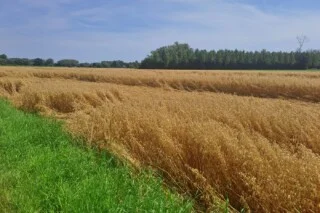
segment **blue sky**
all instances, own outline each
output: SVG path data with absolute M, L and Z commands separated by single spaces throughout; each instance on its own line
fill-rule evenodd
M 51 57 L 56 60 L 64 58 L 72 58 L 89 62 L 119 59 L 127 61 L 141 60 L 153 50 L 161 46 L 171 44 L 176 41 L 189 43 L 193 48 L 208 49 L 230 49 L 259 50 L 263 49 L 291 51 L 297 48 L 296 36 L 302 34 L 308 35 L 309 40 L 304 49 L 320 49 L 320 1 L 316 0 L 164 0 L 42 0 L 0 0 L 0 53 L 5 53 L 10 57 L 47 58 Z

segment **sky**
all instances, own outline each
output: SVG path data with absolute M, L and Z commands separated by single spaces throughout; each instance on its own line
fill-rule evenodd
M 320 0 L 315 0 L 0 0 L 0 54 L 4 53 L 11 57 L 41 58 L 66 59 L 77 59 L 83 62 L 93 62 L 107 60 L 139 61 L 146 57 L 151 51 L 163 46 L 172 44 L 176 41 L 189 44 L 193 48 L 212 50 L 225 49 L 234 49 L 251 51 L 266 49 L 272 51 L 295 51 L 298 45 L 296 39 L 297 35 L 306 35 L 310 40 L 305 44 L 304 49 L 320 49 Z

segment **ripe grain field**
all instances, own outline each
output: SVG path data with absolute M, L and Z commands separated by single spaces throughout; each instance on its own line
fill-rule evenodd
M 140 70 L 118 69 L 32 68 L 16 67 L 1 67 L 0 72 L 0 95 L 8 99 L 18 107 L 27 111 L 36 111 L 46 115 L 65 120 L 67 129 L 74 134 L 84 136 L 90 144 L 94 144 L 110 151 L 138 168 L 151 167 L 158 171 L 172 187 L 176 187 L 181 193 L 187 193 L 194 197 L 200 206 L 207 210 L 216 210 L 228 198 L 230 207 L 239 210 L 250 210 L 254 212 L 320 212 L 320 73 L 314 72 L 199 71 Z

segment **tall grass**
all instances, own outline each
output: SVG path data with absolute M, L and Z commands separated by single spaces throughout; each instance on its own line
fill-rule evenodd
M 138 160 L 143 165 L 150 165 L 164 172 L 168 179 L 186 190 L 198 195 L 197 199 L 209 208 L 219 198 L 226 196 L 230 199 L 231 204 L 239 209 L 247 207 L 255 211 L 259 211 L 304 210 L 318 210 L 320 193 L 319 123 L 319 106 L 308 107 L 280 101 L 261 100 L 250 98 L 241 98 L 225 95 L 214 95 L 208 98 L 195 95 L 191 97 L 170 92 L 166 95 L 154 93 L 152 98 L 145 95 L 137 96 L 127 103 L 121 103 L 103 106 L 86 112 L 78 112 L 69 120 L 70 128 L 75 132 L 79 132 L 94 141 L 101 141 L 111 139 L 122 145 L 131 158 Z
M 266 72 L 244 71 L 210 71 L 212 72 L 196 71 L 141 71 L 125 69 L 109 69 L 103 70 L 70 68 L 66 73 L 65 68 L 27 68 L 5 67 L 1 68 L 5 76 L 22 77 L 26 77 L 72 79 L 80 81 L 109 83 L 133 86 L 157 87 L 169 89 L 188 91 L 203 91 L 225 93 L 243 96 L 249 96 L 275 98 L 296 99 L 305 101 L 316 102 L 320 102 L 320 73 L 314 72 Z
M 274 97 L 273 99 L 267 98 L 246 97 L 212 92 L 188 92 L 184 90 L 174 90 L 170 87 L 134 86 L 92 82 L 63 78 L 56 76 L 40 79 L 33 75 L 22 77 L 13 77 L 14 71 L 11 77 L 3 77 L 2 81 L 23 81 L 22 90 L 11 95 L 7 91 L 2 92 L 19 107 L 29 110 L 36 110 L 48 115 L 53 115 L 66 120 L 70 131 L 85 136 L 90 143 L 94 143 L 103 149 L 107 149 L 138 167 L 150 166 L 162 173 L 168 183 L 176 187 L 181 191 L 191 193 L 196 200 L 208 210 L 215 210 L 226 199 L 238 210 L 245 209 L 257 212 L 282 212 L 286 211 L 315 212 L 320 211 L 320 133 L 320 104 L 305 102 L 303 85 L 307 86 L 308 82 L 313 81 L 316 86 L 320 80 L 317 73 L 282 73 L 278 74 L 262 73 L 209 73 L 204 72 L 194 73 L 185 72 L 169 73 L 167 77 L 172 82 L 187 78 L 192 81 L 190 76 L 206 76 L 211 83 L 210 75 L 219 78 L 226 87 L 231 87 L 228 78 L 238 79 L 237 87 L 240 91 L 246 85 L 252 85 L 245 79 L 250 79 L 254 82 L 264 82 L 270 90 L 257 90 L 254 96 Z M 287 87 L 279 87 L 279 91 L 273 90 L 278 83 L 297 89 L 293 96 L 295 100 L 286 100 L 276 99 L 274 93 L 281 94 Z M 151 76 L 164 74 L 148 71 L 140 74 L 157 84 Z M 287 78 L 302 79 L 300 84 L 289 82 Z M 119 75 L 129 75 L 130 71 L 120 71 Z M 65 75 L 71 75 L 75 70 L 65 71 Z M 315 88 L 314 94 L 319 94 L 319 89 Z M 69 105 L 73 110 L 65 110 Z M 280 82 L 272 82 L 278 78 Z M 136 76 L 140 81 L 141 76 Z

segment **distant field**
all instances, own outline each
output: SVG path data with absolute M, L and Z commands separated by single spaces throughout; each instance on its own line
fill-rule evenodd
M 213 210 L 228 198 L 232 207 L 239 209 L 250 209 L 254 212 L 320 212 L 320 72 L 267 72 L 245 71 L 184 71 L 109 69 L 43 68 L 0 67 L 0 95 L 9 99 L 18 107 L 28 111 L 36 111 L 48 116 L 53 116 L 66 121 L 68 130 L 75 134 L 84 136 L 88 141 L 108 150 L 138 167 L 150 166 L 160 172 L 171 186 L 175 186 L 180 192 L 191 194 L 199 204 L 209 210 Z

